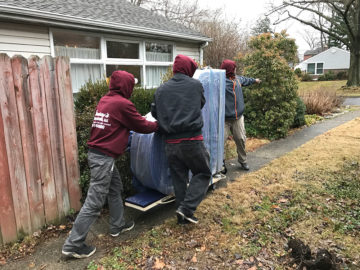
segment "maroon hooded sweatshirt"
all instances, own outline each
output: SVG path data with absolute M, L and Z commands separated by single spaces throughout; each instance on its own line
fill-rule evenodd
M 130 130 L 140 133 L 151 133 L 157 130 L 158 126 L 157 122 L 152 122 L 148 121 L 137 112 L 135 106 L 129 99 L 133 91 L 135 81 L 133 75 L 125 71 L 118 70 L 113 72 L 110 79 L 109 91 L 105 96 L 101 98 L 97 106 L 91 130 L 90 138 L 88 142 L 89 148 L 97 150 L 111 157 L 116 158 L 125 151 L 127 144 Z

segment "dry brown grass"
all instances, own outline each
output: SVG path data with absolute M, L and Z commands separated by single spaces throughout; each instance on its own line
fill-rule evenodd
M 343 101 L 342 97 L 338 96 L 335 90 L 330 90 L 324 87 L 322 87 L 313 91 L 301 92 L 299 94 L 303 101 L 306 106 L 306 113 L 311 114 L 324 115 L 324 114 L 332 112 L 335 108 L 340 107 Z
M 334 229 L 333 225 L 321 209 L 335 203 L 343 203 L 347 205 L 350 201 L 343 200 L 332 202 L 335 197 L 323 189 L 328 175 L 334 175 L 341 170 L 346 162 L 351 161 L 358 166 L 360 162 L 360 117 L 315 138 L 292 152 L 272 162 L 257 172 L 247 174 L 228 184 L 226 188 L 216 190 L 205 198 L 196 212 L 200 224 L 182 227 L 177 225 L 174 217 L 161 225 L 133 240 L 118 245 L 121 250 L 121 257 L 112 255 L 102 260 L 102 264 L 107 266 L 114 259 L 128 267 L 132 263 L 143 269 L 151 258 L 163 265 L 163 269 L 187 269 L 191 268 L 204 269 L 294 269 L 297 267 L 289 264 L 290 260 L 284 247 L 289 237 L 295 237 L 301 239 L 313 249 L 324 248 L 334 251 L 347 261 L 348 269 L 359 269 L 360 242 L 356 233 L 345 234 Z M 127 259 L 139 250 L 142 250 L 139 258 Z M 359 202 L 353 201 L 348 207 L 356 207 Z
M 253 138 L 247 138 L 246 143 L 246 152 L 252 152 L 264 145 L 268 144 L 271 141 L 267 139 Z M 228 139 L 225 145 L 225 159 L 227 160 L 232 159 L 237 157 L 236 145 L 234 140 L 232 139 Z

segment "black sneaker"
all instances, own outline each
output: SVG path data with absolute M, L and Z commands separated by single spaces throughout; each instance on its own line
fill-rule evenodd
M 62 254 L 68 257 L 76 258 L 78 259 L 87 258 L 91 256 L 96 252 L 96 248 L 85 244 L 82 247 L 78 248 L 71 248 L 67 250 L 65 249 L 62 250 Z
M 134 228 L 135 224 L 134 221 L 130 221 L 126 223 L 124 223 L 126 224 L 121 227 L 120 228 L 117 232 L 111 233 L 109 234 L 113 237 L 116 237 L 120 235 L 120 234 L 124 232 L 129 231 Z
M 178 209 L 177 208 L 176 213 L 181 216 L 186 220 L 190 222 L 195 224 L 198 223 L 198 219 L 192 214 L 191 215 L 189 214 L 185 215 L 184 211 L 182 209 Z
M 190 221 L 186 220 L 184 217 L 179 214 L 177 214 L 177 224 L 180 225 L 185 225 L 190 223 Z
M 244 170 L 248 171 L 250 169 L 247 163 L 245 162 L 240 162 L 241 168 Z

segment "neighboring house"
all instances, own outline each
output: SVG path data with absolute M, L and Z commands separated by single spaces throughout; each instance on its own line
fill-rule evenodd
M 45 55 L 70 57 L 73 91 L 77 92 L 82 85 L 90 79 L 94 81 L 101 78 L 109 77 L 114 70 L 120 69 L 128 71 L 135 75 L 143 87 L 151 88 L 159 86 L 162 75 L 172 63 L 177 54 L 183 54 L 193 58 L 202 64 L 203 59 L 203 49 L 211 39 L 182 25 L 170 21 L 145 9 L 135 6 L 124 0 L 89 0 L 85 1 L 71 0 L 0 0 L 0 53 L 6 53 L 10 56 L 18 54 L 28 57 L 33 54 L 41 57 Z
M 336 47 L 332 47 L 300 63 L 294 68 L 299 68 L 303 71 L 309 74 L 316 76 L 324 74 L 330 71 L 337 73 L 341 71 L 348 71 L 350 64 L 350 52 Z
M 326 50 L 327 49 L 324 49 L 320 47 L 321 48 L 317 48 L 313 50 L 309 50 L 305 51 L 304 56 L 303 62 L 304 61 L 322 52 Z

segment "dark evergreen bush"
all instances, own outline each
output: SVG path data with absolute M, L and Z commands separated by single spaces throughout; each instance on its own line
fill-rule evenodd
M 305 125 L 305 117 L 306 107 L 304 103 L 300 97 L 297 97 L 296 100 L 296 113 L 292 127 L 297 128 L 295 127 L 300 127 L 304 125 Z
M 91 125 L 93 120 L 95 109 L 101 97 L 105 95 L 109 90 L 105 79 L 95 82 L 89 82 L 81 88 L 79 93 L 75 94 L 75 104 L 76 124 L 80 171 L 80 185 L 82 189 L 83 199 L 85 199 L 89 185 L 90 179 L 90 172 L 87 160 L 87 150 L 88 152 L 87 142 L 89 138 Z M 133 92 L 131 100 L 135 105 L 140 114 L 144 115 L 150 111 L 150 107 L 153 100 L 155 90 L 147 90 L 140 88 L 136 88 Z M 123 183 L 125 196 L 132 194 L 132 176 L 130 168 L 130 158 L 129 153 L 125 153 L 116 161 L 116 165 L 120 173 Z
M 293 123 L 296 113 L 297 81 L 294 73 L 288 63 L 295 61 L 297 48 L 293 39 L 288 39 L 286 32 L 273 34 L 268 33 L 252 38 L 249 44 L 251 51 L 244 59 L 245 66 L 244 75 L 248 77 L 261 78 L 262 84 L 244 88 L 245 100 L 246 104 L 245 117 L 246 124 L 249 135 L 257 135 L 273 139 L 275 139 L 286 136 Z

